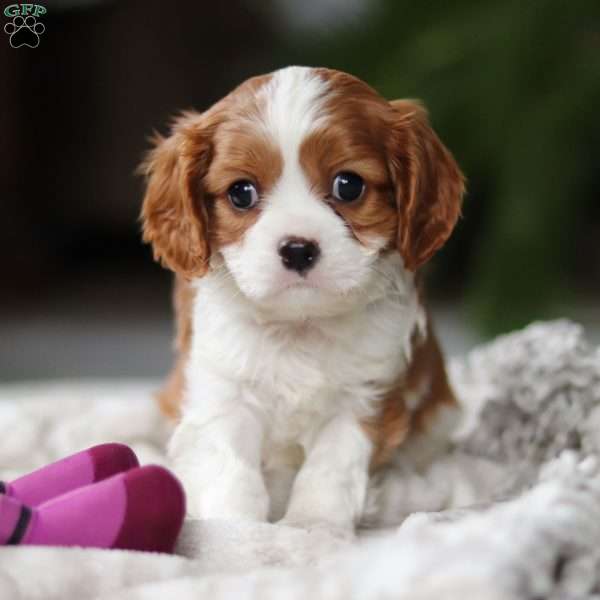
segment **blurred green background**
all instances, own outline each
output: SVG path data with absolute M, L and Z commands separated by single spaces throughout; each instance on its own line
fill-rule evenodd
M 434 127 L 457 158 L 469 182 L 462 220 L 450 241 L 429 266 L 429 294 L 446 349 L 460 353 L 477 341 L 542 318 L 568 317 L 584 321 L 594 339 L 600 339 L 600 121 L 600 0 L 407 2 L 400 0 L 231 0 L 219 4 L 192 0 L 54 0 L 46 2 L 45 29 L 38 48 L 11 48 L 6 37 L 0 37 L 0 129 L 0 179 L 3 222 L 0 250 L 3 261 L 0 301 L 0 380 L 43 377 L 159 375 L 168 368 L 171 333 L 170 275 L 152 263 L 149 249 L 140 243 L 138 218 L 143 184 L 132 175 L 153 129 L 165 132 L 168 118 L 182 108 L 204 109 L 247 77 L 291 64 L 321 65 L 353 72 L 389 98 L 416 97 L 425 101 Z

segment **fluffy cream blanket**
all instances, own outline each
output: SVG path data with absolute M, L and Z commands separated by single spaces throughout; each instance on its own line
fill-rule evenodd
M 353 541 L 335 539 L 323 530 L 303 531 L 276 525 L 229 521 L 187 521 L 176 556 L 70 548 L 0 547 L 0 600 L 61 600 L 99 598 L 124 599 L 192 598 L 265 600 L 271 598 L 330 600 L 409 598 L 413 600 L 465 599 L 595 598 L 600 592 L 600 465 L 595 457 L 600 454 L 600 349 L 589 348 L 579 327 L 566 321 L 536 324 L 477 349 L 451 365 L 451 377 L 467 416 L 450 452 L 425 469 L 401 460 L 384 477 L 378 502 L 387 523 L 402 522 L 383 531 L 364 531 Z M 111 382 L 89 381 L 0 386 L 0 478 L 7 479 L 86 446 L 110 440 L 131 444 L 143 462 L 164 463 L 163 447 L 169 433 L 151 398 L 154 382 Z

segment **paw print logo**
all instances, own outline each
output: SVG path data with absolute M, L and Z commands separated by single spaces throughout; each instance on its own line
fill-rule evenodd
M 9 36 L 10 44 L 12 48 L 18 48 L 24 46 L 31 48 L 35 48 L 39 46 L 40 40 L 40 36 L 45 30 L 45 26 L 32 15 L 28 15 L 27 17 L 15 16 L 12 21 L 5 24 L 4 30 Z

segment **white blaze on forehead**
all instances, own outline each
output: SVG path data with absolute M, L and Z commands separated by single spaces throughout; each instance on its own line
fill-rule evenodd
M 263 117 L 263 125 L 269 136 L 273 138 L 280 149 L 286 164 L 297 162 L 301 143 L 314 129 L 324 124 L 323 100 L 328 88 L 327 82 L 320 78 L 313 68 L 306 67 L 289 67 L 275 72 L 269 82 L 258 93 L 265 96 L 265 105 Z

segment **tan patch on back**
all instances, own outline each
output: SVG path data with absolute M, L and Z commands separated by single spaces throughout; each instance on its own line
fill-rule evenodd
M 173 301 L 176 317 L 176 333 L 174 348 L 177 357 L 174 365 L 164 386 L 158 394 L 158 399 L 161 410 L 172 419 L 179 419 L 185 384 L 184 374 L 192 338 L 192 314 L 195 292 L 190 283 L 180 276 L 176 276 L 173 292 Z
M 456 406 L 456 400 L 448 382 L 442 354 L 436 337 L 428 323 L 427 336 L 420 340 L 415 334 L 413 342 L 413 354 L 408 370 L 397 386 L 393 388 L 383 400 L 379 414 L 375 419 L 363 422 L 363 428 L 374 443 L 374 451 L 371 462 L 371 468 L 380 467 L 389 461 L 397 449 L 410 435 L 426 431 L 436 417 L 437 410 L 444 406 Z M 415 395 L 419 401 L 414 410 L 409 409 L 407 399 L 408 395 Z

